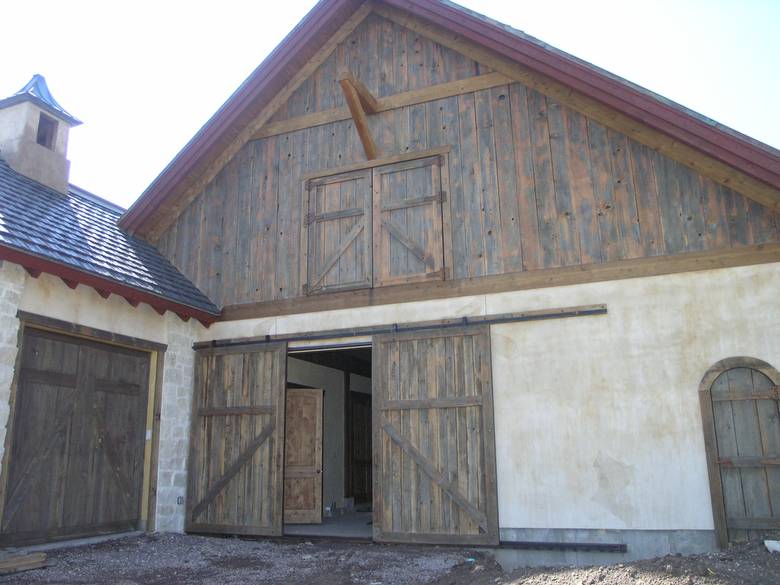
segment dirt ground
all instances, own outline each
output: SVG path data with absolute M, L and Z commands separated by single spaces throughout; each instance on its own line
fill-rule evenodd
M 736 547 L 720 553 L 690 557 L 673 556 L 606 567 L 521 569 L 507 576 L 488 554 L 455 548 L 316 541 L 260 541 L 165 534 L 134 537 L 49 552 L 48 568 L 0 577 L 0 583 L 82 585 L 109 583 L 120 585 L 216 585 L 284 583 L 314 585 L 335 584 L 386 585 L 426 584 L 441 585 L 537 585 L 541 584 L 580 585 L 600 584 L 687 585 L 780 585 L 780 554 L 768 552 L 760 545 Z

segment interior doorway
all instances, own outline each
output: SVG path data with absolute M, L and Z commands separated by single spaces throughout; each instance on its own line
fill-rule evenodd
M 284 496 L 284 534 L 293 535 L 363 538 L 372 538 L 372 453 L 371 346 L 367 344 L 333 348 L 289 349 L 287 368 L 287 400 L 293 399 L 297 408 L 290 411 L 285 432 L 286 442 Z M 309 397 L 311 409 L 303 405 L 302 396 Z M 304 467 L 309 476 L 305 480 L 300 477 Z M 322 417 L 320 421 L 311 420 L 312 413 Z M 316 404 L 316 396 L 321 396 L 319 412 Z

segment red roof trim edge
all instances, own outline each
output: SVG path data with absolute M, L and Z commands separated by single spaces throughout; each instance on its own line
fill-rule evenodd
M 32 274 L 36 272 L 44 272 L 63 279 L 94 288 L 103 296 L 101 291 L 113 293 L 136 302 L 143 302 L 158 310 L 168 310 L 175 313 L 183 318 L 195 318 L 207 327 L 218 320 L 219 316 L 215 315 L 181 304 L 169 300 L 150 293 L 61 264 L 2 245 L 0 245 L 0 259 L 21 265 Z
M 780 189 L 780 158 L 768 150 L 723 130 L 633 87 L 629 84 L 600 72 L 596 68 L 512 33 L 499 26 L 472 15 L 464 10 L 444 3 L 427 0 L 384 0 L 387 4 L 438 24 L 550 77 L 626 114 L 760 180 Z

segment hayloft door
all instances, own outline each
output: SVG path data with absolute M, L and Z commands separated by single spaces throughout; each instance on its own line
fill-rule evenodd
M 472 327 L 420 331 L 381 335 L 374 338 L 374 538 L 380 541 L 477 544 L 498 544 L 496 478 L 489 327 Z
M 192 532 L 274 535 L 282 534 L 282 498 L 284 431 L 284 405 L 286 370 L 286 344 L 280 343 L 247 348 L 218 348 L 199 351 L 197 357 L 192 429 L 191 434 L 186 530 Z
M 284 486 L 284 524 L 317 524 L 322 522 L 322 474 L 323 390 L 287 388 L 286 403 Z
M 374 286 L 397 284 L 444 278 L 444 258 L 442 202 L 447 196 L 442 184 L 442 167 L 446 157 L 436 156 L 376 168 L 373 172 L 373 240 L 374 256 L 373 276 Z
M 302 231 L 301 251 L 303 255 L 301 280 L 306 294 L 371 287 L 371 171 L 358 171 L 308 180 L 303 199 L 303 221 L 306 227 Z

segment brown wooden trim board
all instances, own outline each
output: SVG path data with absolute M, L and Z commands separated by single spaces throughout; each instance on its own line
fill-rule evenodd
M 519 272 L 465 279 L 437 281 L 337 292 L 326 295 L 227 306 L 223 309 L 221 320 L 228 321 L 389 304 L 543 288 L 699 271 L 776 262 L 780 262 L 780 243 L 747 246 L 733 249 L 623 260 L 599 264 L 583 265 Z

